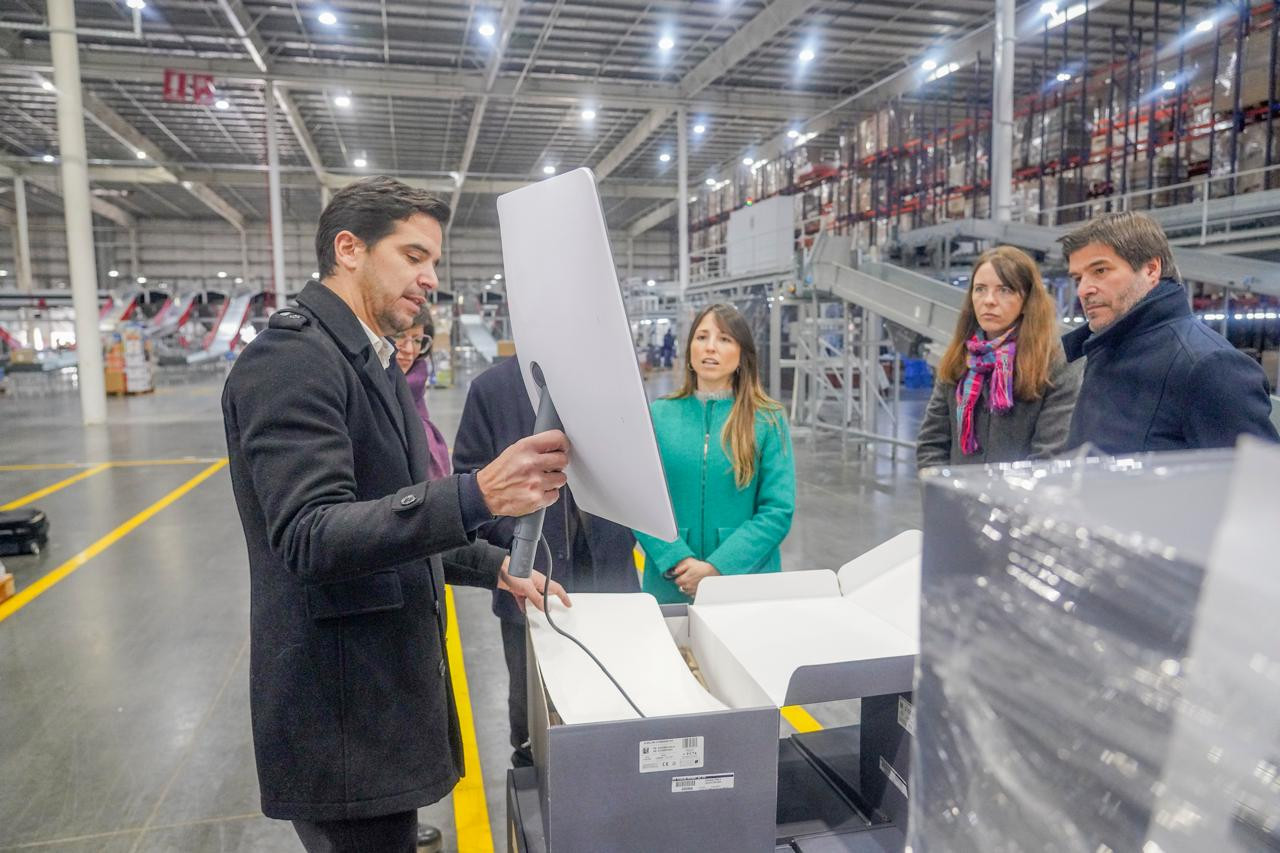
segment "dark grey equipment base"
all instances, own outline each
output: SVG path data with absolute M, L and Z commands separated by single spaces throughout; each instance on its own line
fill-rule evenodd
M 797 735 L 779 741 L 777 822 L 777 853 L 902 853 L 905 845 L 905 827 L 886 815 L 883 803 L 863 797 L 862 750 L 866 743 L 858 725 Z M 519 768 L 508 771 L 507 789 L 508 853 L 548 853 L 543 825 L 536 769 Z M 599 850 L 613 850 L 603 838 Z M 590 815 L 583 814 L 582 820 L 591 821 Z

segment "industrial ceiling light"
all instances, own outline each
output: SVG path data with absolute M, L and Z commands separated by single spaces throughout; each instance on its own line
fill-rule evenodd
M 936 70 L 938 66 L 938 62 L 933 59 L 926 59 L 921 65 L 922 71 L 929 72 Z
M 229 109 L 230 105 L 229 101 L 224 98 L 220 98 L 215 101 L 215 108 L 219 110 L 225 110 Z
M 107 274 L 109 278 L 117 278 L 119 275 L 119 271 L 115 269 L 111 269 L 113 270 L 109 270 Z
M 218 271 L 216 276 L 220 279 L 224 279 L 228 277 L 228 273 L 225 271 Z
M 660 162 L 665 163 L 670 162 L 671 158 L 670 153 L 662 152 L 659 157 Z
M 748 156 L 749 157 L 744 157 L 742 161 L 743 165 L 747 166 L 751 166 L 755 162 L 753 158 Z
M 788 138 L 793 140 L 798 139 L 801 134 L 798 130 L 793 128 L 793 129 L 788 130 L 787 134 L 786 134 Z
M 693 132 L 698 135 L 705 133 L 706 129 L 705 124 L 700 123 L 693 125 Z
M 1214 21 L 1206 19 L 1198 23 L 1195 28 L 1196 32 L 1205 33 L 1211 31 L 1214 27 Z
M 500 281 L 504 278 L 502 273 L 496 273 L 493 277 L 494 282 L 495 281 Z
M 581 118 L 585 121 L 593 121 L 597 115 L 595 110 L 589 108 L 581 110 Z
M 1056 2 L 1044 2 L 1040 7 L 1040 12 L 1045 15 L 1050 16 L 1057 14 L 1058 7 Z
M 311 273 L 311 278 L 317 280 L 321 277 L 318 271 L 313 271 L 312 275 Z
M 136 283 L 141 285 L 147 283 L 147 278 L 144 276 L 137 276 Z
M 326 26 L 333 26 L 337 24 L 337 16 L 331 11 L 326 10 L 319 13 L 317 20 L 322 24 Z
M 42 89 L 47 92 L 51 92 L 55 90 L 54 84 L 47 80 L 42 79 L 41 84 Z
M 816 54 L 812 48 L 806 47 L 801 50 L 798 55 L 798 58 L 801 63 L 806 64 L 810 62 L 815 58 Z
M 1174 91 L 1177 87 L 1178 83 L 1174 80 L 1167 80 L 1163 83 L 1162 88 L 1166 91 Z
M 1057 82 L 1069 82 L 1072 78 L 1072 74 L 1065 72 L 1061 72 L 1056 75 Z
M 653 287 L 656 285 L 656 281 L 653 279 L 648 279 L 645 284 L 649 287 Z
M 243 282 L 243 278 L 241 277 L 235 277 L 234 282 L 236 284 L 242 284 Z
M 544 175 L 554 175 L 556 171 L 556 166 L 548 164 L 543 166 L 542 171 Z
M 487 39 L 492 38 L 496 33 L 496 29 L 492 22 L 484 21 L 478 26 L 478 31 L 481 36 Z
M 673 38 L 669 36 L 662 36 L 658 43 L 658 46 L 660 50 L 665 52 L 673 49 L 675 45 L 675 42 Z
M 128 8 L 139 11 L 145 9 L 146 4 L 145 0 L 126 0 L 126 4 Z
M 334 97 L 334 105 L 341 108 L 349 108 L 351 105 L 351 98 L 345 94 L 341 94 Z
M 42 158 L 43 162 L 48 163 L 52 163 L 55 159 L 53 155 L 49 154 L 45 154 Z
M 147 159 L 147 153 L 141 150 L 137 150 L 135 153 L 136 158 L 141 160 L 143 159 Z
M 362 169 L 367 166 L 367 159 L 363 156 L 358 156 L 353 161 L 353 165 L 355 168 Z
M 705 184 L 708 186 L 714 187 L 716 183 L 715 179 L 710 177 L 705 180 Z

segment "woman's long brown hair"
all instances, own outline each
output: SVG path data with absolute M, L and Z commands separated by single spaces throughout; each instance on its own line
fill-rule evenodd
M 980 329 L 973 305 L 974 277 L 981 266 L 989 263 L 1002 283 L 1018 292 L 1023 298 L 1022 314 L 1018 320 L 1017 347 L 1014 368 L 1014 389 L 1016 398 L 1026 401 L 1038 400 L 1051 385 L 1050 376 L 1054 367 L 1064 359 L 1056 308 L 1046 289 L 1034 260 L 1021 250 L 1011 246 L 997 246 L 982 253 L 974 264 L 965 301 L 958 319 L 954 335 L 939 364 L 937 378 L 952 383 L 958 383 L 966 371 L 966 342 Z
M 703 308 L 693 320 L 685 346 L 685 377 L 682 387 L 669 397 L 675 399 L 693 396 L 697 389 L 697 376 L 692 365 L 691 348 L 697 330 L 707 316 L 714 312 L 716 324 L 740 346 L 739 366 L 732 378 L 734 403 L 721 434 L 721 443 L 732 463 L 738 488 L 744 488 L 752 479 L 755 473 L 755 415 L 762 411 L 774 428 L 778 428 L 783 407 L 764 392 L 759 376 L 757 351 L 750 328 L 742 314 L 732 305 L 717 303 Z

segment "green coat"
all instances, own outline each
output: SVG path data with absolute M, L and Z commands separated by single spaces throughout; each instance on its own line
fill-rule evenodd
M 733 400 L 701 401 L 694 397 L 653 401 L 651 411 L 676 519 L 678 538 L 670 544 L 636 530 L 636 536 L 646 555 L 642 588 L 662 603 L 682 603 L 691 601 L 662 573 L 690 556 L 710 563 L 723 574 L 781 571 L 779 546 L 789 532 L 795 503 L 794 457 L 784 413 L 776 412 L 776 424 L 758 412 L 755 425 L 756 465 L 754 476 L 745 488 L 739 489 L 720 433 L 732 408 Z

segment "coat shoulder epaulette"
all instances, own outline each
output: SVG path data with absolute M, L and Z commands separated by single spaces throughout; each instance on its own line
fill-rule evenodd
M 295 331 L 300 331 L 310 323 L 310 319 L 302 313 L 287 309 L 283 309 L 272 314 L 268 324 L 269 328 L 278 329 L 287 329 Z

